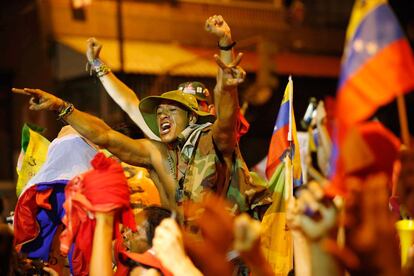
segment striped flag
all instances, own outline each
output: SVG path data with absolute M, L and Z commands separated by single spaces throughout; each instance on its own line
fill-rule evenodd
M 337 92 L 337 104 L 336 108 L 337 124 L 334 130 L 334 138 L 329 173 L 333 180 L 332 193 L 342 193 L 345 187 L 340 183 L 344 172 L 343 155 L 347 153 L 342 149 L 345 138 L 350 129 L 357 124 L 370 118 L 379 107 L 390 102 L 396 97 L 414 90 L 414 60 L 411 48 L 391 8 L 385 0 L 357 0 L 354 5 L 346 36 L 346 42 L 342 61 L 341 70 Z
M 268 209 L 264 215 L 261 224 L 263 231 L 261 239 L 262 247 L 265 257 L 277 275 L 287 275 L 291 270 L 293 266 L 293 242 L 291 233 L 286 224 L 286 199 L 290 197 L 292 193 L 292 179 L 294 185 L 299 185 L 302 183 L 299 145 L 297 136 L 292 104 L 293 92 L 293 83 L 291 77 L 289 79 L 278 115 L 269 149 L 266 170 L 266 175 L 269 180 L 268 188 L 272 193 L 272 204 Z M 285 159 L 286 155 L 290 157 Z
M 346 43 L 343 55 L 337 95 L 337 115 L 340 122 L 346 126 L 369 118 L 375 112 L 377 108 L 392 101 L 395 97 L 414 89 L 414 61 L 411 48 L 394 14 L 386 0 L 357 0 L 354 5 L 346 36 Z
M 301 165 L 300 158 L 299 145 L 297 136 L 296 127 L 293 109 L 293 82 L 290 77 L 286 87 L 275 125 L 269 148 L 266 169 L 266 175 L 268 179 L 270 179 L 278 166 L 282 163 L 286 155 L 291 151 L 292 155 L 291 157 L 293 168 L 293 183 L 296 187 L 302 184 Z

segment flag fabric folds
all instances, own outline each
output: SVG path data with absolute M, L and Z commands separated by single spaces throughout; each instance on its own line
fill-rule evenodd
M 286 224 L 286 199 L 291 196 L 293 185 L 300 185 L 302 181 L 299 145 L 297 135 L 292 103 L 293 83 L 290 77 L 289 81 L 285 90 L 284 95 L 275 125 L 268 153 L 266 168 L 266 175 L 269 180 L 268 188 L 272 193 L 272 204 L 268 209 L 264 215 L 261 224 L 263 230 L 262 239 L 262 249 L 267 260 L 277 275 L 287 275 L 291 270 L 293 266 L 293 242 L 291 233 Z M 291 158 L 285 159 L 286 155 Z
M 22 131 L 21 146 L 21 150 L 16 168 L 18 176 L 16 187 L 16 193 L 18 197 L 26 185 L 29 181 L 38 171 L 46 160 L 48 149 L 50 142 L 38 132 L 43 129 L 29 124 L 24 124 Z
M 414 60 L 409 43 L 394 14 L 386 0 L 356 0 L 347 31 L 345 47 L 342 62 L 337 95 L 337 115 L 340 122 L 346 126 L 369 118 L 375 112 L 378 107 L 391 101 L 397 96 L 414 89 Z
M 341 183 L 342 176 L 344 172 L 343 147 L 344 142 L 350 129 L 370 118 L 379 107 L 390 102 L 396 97 L 414 90 L 414 60 L 411 48 L 408 41 L 405 37 L 396 17 L 386 0 L 356 0 L 347 30 L 346 40 L 337 92 L 336 116 L 337 120 L 334 135 L 329 174 L 332 178 L 331 193 L 341 193 L 346 190 Z
M 275 125 L 269 148 L 266 169 L 266 175 L 268 179 L 270 179 L 278 166 L 282 163 L 287 153 L 288 155 L 290 148 L 292 151 L 292 156 L 291 156 L 293 168 L 293 183 L 296 187 L 302 184 L 301 167 L 299 145 L 297 137 L 296 127 L 292 104 L 292 100 L 290 94 L 293 93 L 293 83 L 290 78 L 286 87 Z M 289 124 L 291 124 L 291 136 L 292 144 L 288 139 L 289 132 L 290 128 Z
M 286 191 L 285 186 L 285 164 L 282 162 L 277 168 L 269 182 L 268 189 L 273 192 L 272 197 L 273 202 L 264 215 L 261 222 L 262 234 L 261 238 L 262 250 L 266 259 L 276 273 L 276 275 L 287 275 L 292 268 L 293 252 L 293 245 L 291 233 L 286 224 L 286 212 L 285 195 Z
M 29 180 L 23 189 L 15 207 L 14 224 L 15 245 L 22 245 L 21 252 L 26 254 L 31 258 L 40 258 L 46 261 L 48 260 L 50 249 L 58 226 L 62 224 L 61 219 L 65 213 L 62 207 L 65 198 L 64 193 L 64 189 L 68 181 L 77 175 L 91 169 L 90 161 L 96 154 L 97 150 L 90 145 L 78 134 L 70 134 L 54 139 L 48 148 L 46 160 L 36 175 Z

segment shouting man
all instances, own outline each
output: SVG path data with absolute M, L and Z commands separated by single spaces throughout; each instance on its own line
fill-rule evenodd
M 200 201 L 205 191 L 212 191 L 229 199 L 233 204 L 234 210 L 245 211 L 252 208 L 269 203 L 270 199 L 266 194 L 263 187 L 256 187 L 251 183 L 247 168 L 240 156 L 237 140 L 237 130 L 236 123 L 239 110 L 237 87 L 244 79 L 245 73 L 238 65 L 241 59 L 240 53 L 233 63 L 225 65 L 219 57 L 215 56 L 216 61 L 222 70 L 214 96 L 219 95 L 220 101 L 216 104 L 217 118 L 206 112 L 200 111 L 195 97 L 178 90 L 167 92 L 159 96 L 152 96 L 145 98 L 140 102 L 139 107 L 147 126 L 160 138 L 161 142 L 148 139 L 132 139 L 112 129 L 100 119 L 76 109 L 73 105 L 39 89 L 14 89 L 13 91 L 31 95 L 30 110 L 51 110 L 59 112 L 59 118 L 64 120 L 71 125 L 82 135 L 96 144 L 107 149 L 123 161 L 130 164 L 149 167 L 150 171 L 154 172 L 159 181 L 156 181 L 164 206 L 174 207 L 181 204 L 185 200 Z

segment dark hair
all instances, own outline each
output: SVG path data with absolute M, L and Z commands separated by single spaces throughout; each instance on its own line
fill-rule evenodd
M 144 208 L 143 211 L 145 214 L 148 224 L 148 229 L 147 227 L 146 232 L 147 240 L 149 245 L 152 246 L 152 242 L 155 232 L 156 227 L 160 224 L 163 219 L 168 218 L 171 216 L 172 212 L 168 209 L 158 206 L 152 205 Z

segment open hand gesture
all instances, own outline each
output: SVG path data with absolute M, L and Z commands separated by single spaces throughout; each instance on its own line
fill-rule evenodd
M 238 66 L 240 62 L 243 55 L 242 53 L 239 53 L 236 58 L 233 62 L 227 65 L 222 61 L 218 55 L 214 56 L 216 62 L 223 72 L 221 75 L 221 79 L 218 80 L 218 83 L 222 83 L 221 84 L 224 88 L 227 87 L 233 87 L 237 86 L 243 82 L 245 78 L 246 74 L 246 72 L 239 66 Z
M 244 213 L 235 218 L 234 227 L 234 234 L 235 238 L 234 243 L 234 249 L 238 251 L 238 252 L 242 252 L 251 251 L 255 244 L 260 245 L 260 238 L 261 230 L 259 221 L 252 219 L 246 214 Z
M 22 94 L 26 95 L 31 96 L 30 101 L 29 109 L 38 111 L 39 110 L 54 110 L 56 111 L 61 109 L 65 104 L 65 102 L 61 99 L 47 92 L 43 91 L 39 89 L 31 89 L 27 88 L 21 89 L 13 88 L 12 91 L 13 93 Z
M 182 235 L 179 227 L 173 218 L 164 219 L 156 229 L 153 241 L 153 248 L 155 251 L 157 256 L 166 267 L 172 267 L 177 265 L 177 263 L 182 262 L 187 258 L 184 248 Z

